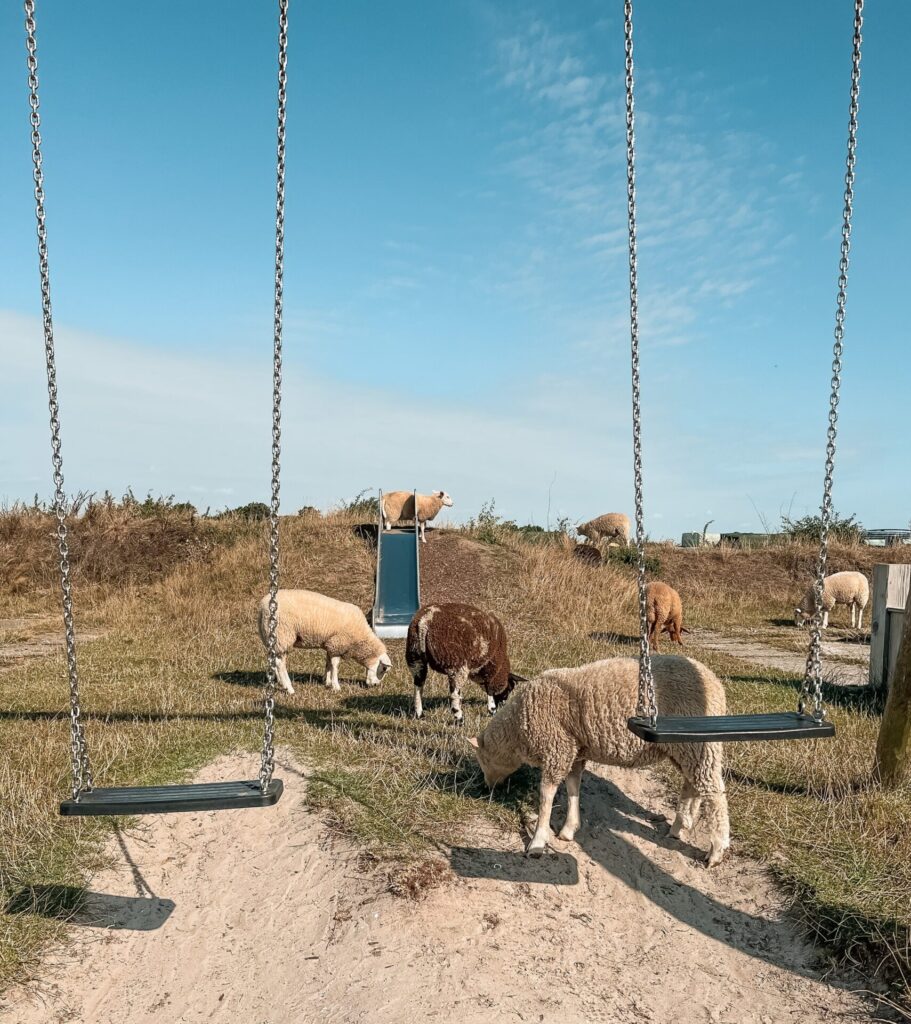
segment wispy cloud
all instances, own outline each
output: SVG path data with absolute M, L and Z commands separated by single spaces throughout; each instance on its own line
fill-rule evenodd
M 713 303 L 731 304 L 751 289 L 765 268 L 780 257 L 783 231 L 776 196 L 801 185 L 802 170 L 778 165 L 772 142 L 745 131 L 717 128 L 721 120 L 697 73 L 690 78 L 639 68 L 637 100 L 639 243 L 642 274 L 643 344 L 668 345 L 695 340 L 713 324 Z M 626 261 L 625 108 L 620 47 L 614 47 L 617 67 L 604 70 L 604 48 L 593 51 L 590 37 L 558 31 L 542 18 L 532 18 L 497 41 L 494 77 L 500 91 L 523 104 L 526 114 L 512 117 L 512 131 L 502 146 L 500 172 L 526 189 L 533 203 L 524 255 L 516 255 L 514 273 L 504 275 L 499 286 L 551 296 L 561 275 L 621 283 Z M 616 323 L 625 309 L 622 297 L 599 294 L 589 285 L 588 301 L 603 309 L 602 321 Z M 583 274 L 584 265 L 594 265 L 595 274 Z

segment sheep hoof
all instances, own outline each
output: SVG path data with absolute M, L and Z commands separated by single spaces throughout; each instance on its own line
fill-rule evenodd
M 526 857 L 536 859 L 540 858 L 544 854 L 546 847 L 544 844 L 539 845 L 531 844 L 526 851 Z
M 288 695 L 292 695 L 296 694 L 294 689 L 289 687 L 285 689 L 285 691 Z
M 724 850 L 721 848 L 717 848 L 713 847 L 708 854 L 705 862 L 706 868 L 711 868 L 717 866 L 722 862 L 724 855 Z
M 558 838 L 563 841 L 569 842 L 573 842 L 575 834 L 575 829 L 564 826 L 558 835 Z

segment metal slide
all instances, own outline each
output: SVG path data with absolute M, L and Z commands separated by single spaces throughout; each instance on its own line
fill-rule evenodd
M 380 638 L 406 638 L 409 624 L 420 606 L 420 583 L 419 532 L 416 519 L 413 527 L 393 528 L 384 532 L 382 510 L 383 494 L 379 491 L 379 515 L 377 541 L 377 561 L 375 599 L 373 613 L 373 629 Z

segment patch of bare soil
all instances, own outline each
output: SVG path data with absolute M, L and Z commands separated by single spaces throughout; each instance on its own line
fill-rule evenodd
M 484 606 L 493 581 L 507 571 L 507 555 L 503 550 L 492 545 L 481 543 L 456 533 L 434 530 L 427 533 L 428 543 L 420 546 L 421 596 L 422 602 L 461 602 Z
M 694 861 L 695 849 L 668 836 L 666 801 L 659 784 L 647 773 L 608 769 L 584 777 L 580 839 L 537 861 L 524 859 L 520 838 L 489 830 L 478 833 L 472 845 L 445 852 L 452 869 L 432 872 L 441 883 L 418 902 L 393 895 L 385 877 L 306 808 L 304 771 L 284 754 L 280 759 L 286 794 L 274 809 L 155 817 L 111 842 L 112 866 L 92 879 L 90 899 L 74 921 L 74 941 L 38 981 L 12 995 L 0 1017 L 4 1024 L 132 1024 L 214 1021 L 260 1024 L 399 1024 L 407 1020 L 487 1024 L 491 1022 L 737 1024 L 870 1020 L 870 1009 L 841 975 L 820 976 L 814 953 L 788 920 L 776 891 L 761 868 L 735 856 L 711 873 Z M 248 758 L 224 758 L 201 773 L 200 780 L 242 776 L 252 769 Z
M 0 672 L 26 658 L 47 656 L 64 647 L 65 642 L 62 622 L 43 616 L 30 616 L 13 618 L 0 618 Z M 79 642 L 97 639 L 105 634 L 97 630 L 80 629 L 78 633 Z
M 803 674 L 806 669 L 806 654 L 783 650 L 760 641 L 738 636 L 726 636 L 699 628 L 692 628 L 692 640 L 694 645 L 721 652 L 753 664 L 795 674 Z M 868 684 L 870 648 L 868 644 L 846 644 L 837 640 L 822 641 L 821 649 L 824 660 L 823 670 L 824 678 L 833 685 L 852 686 L 862 686 Z

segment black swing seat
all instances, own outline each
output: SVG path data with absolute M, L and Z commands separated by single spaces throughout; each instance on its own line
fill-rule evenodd
M 648 718 L 634 717 L 628 720 L 628 728 L 644 741 L 652 743 L 738 742 L 824 738 L 834 736 L 836 727 L 826 719 L 820 722 L 809 715 L 792 712 L 748 715 L 726 715 L 697 717 L 677 716 L 658 716 L 654 726 Z
M 283 782 L 273 778 L 264 793 L 258 780 L 238 781 L 150 787 L 98 788 L 82 792 L 78 799 L 62 801 L 59 814 L 66 816 L 110 815 L 133 815 L 264 807 L 274 805 L 283 793 Z

